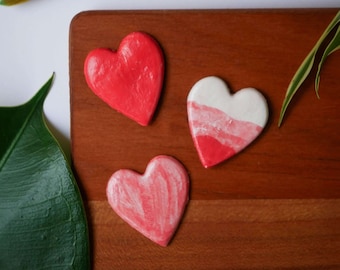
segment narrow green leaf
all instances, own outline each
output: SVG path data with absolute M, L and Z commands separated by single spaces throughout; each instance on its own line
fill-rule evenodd
M 319 85 L 320 81 L 320 77 L 321 69 L 327 57 L 334 52 L 339 49 L 340 49 L 340 25 L 339 23 L 337 31 L 335 35 L 328 45 L 324 52 L 319 64 L 315 80 L 315 89 L 318 96 Z
M 288 106 L 292 99 L 295 94 L 309 74 L 313 66 L 316 51 L 312 50 L 305 59 L 295 74 L 288 87 L 281 110 L 280 114 L 279 123 L 278 125 L 280 126 L 282 122 L 285 113 L 288 107 Z
M 56 140 L 49 131 L 43 118 L 43 105 L 53 81 L 53 75 L 31 100 L 25 104 L 15 107 L 0 107 L 0 269 L 90 269 L 88 230 L 86 218 L 81 197 L 73 175 L 68 163 Z
M 315 56 L 321 45 L 325 39 L 334 28 L 340 21 L 340 11 L 339 11 L 321 36 L 313 48 L 301 64 L 294 75 L 287 89 L 285 97 L 282 105 L 279 119 L 278 126 L 280 126 L 284 117 L 286 111 L 293 97 L 296 93 L 311 71 L 315 61 Z M 317 96 L 318 94 L 317 90 L 316 92 Z

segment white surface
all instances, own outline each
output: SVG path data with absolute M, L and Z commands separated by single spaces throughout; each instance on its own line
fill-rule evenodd
M 11 106 L 20 104 L 31 98 L 34 94 L 52 74 L 52 71 L 56 73 L 54 84 L 45 103 L 45 114 L 54 133 L 66 151 L 69 152 L 70 124 L 68 60 L 68 46 L 69 24 L 73 17 L 78 13 L 85 10 L 112 9 L 112 10 L 127 9 L 183 9 L 224 8 L 273 8 L 340 7 L 340 0 L 236 0 L 153 0 L 126 0 L 122 1 L 110 0 L 31 0 L 20 5 L 8 7 L 0 5 L 0 72 L 1 76 L 0 83 L 0 106 Z

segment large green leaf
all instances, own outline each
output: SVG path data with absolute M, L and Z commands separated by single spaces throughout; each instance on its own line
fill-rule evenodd
M 57 142 L 47 128 L 43 115 L 43 103 L 53 82 L 53 75 L 48 81 L 28 103 L 15 107 L 0 107 L 0 269 L 90 269 L 88 229 L 82 199 L 74 177 L 67 161 Z

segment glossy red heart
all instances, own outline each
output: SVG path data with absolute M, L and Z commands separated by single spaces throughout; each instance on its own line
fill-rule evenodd
M 154 158 L 150 161 L 144 174 L 141 175 L 136 172 L 126 169 L 119 170 L 113 174 L 108 183 L 106 191 L 109 203 L 115 212 L 132 227 L 154 242 L 162 246 L 166 246 L 172 238 L 184 212 L 187 203 L 189 198 L 189 180 L 187 172 L 181 163 L 172 157 L 161 155 Z
M 98 48 L 93 50 L 87 55 L 84 66 L 84 72 L 86 81 L 91 90 L 112 108 L 144 126 L 150 123 L 158 102 L 162 88 L 164 75 L 164 57 L 161 49 L 158 43 L 148 34 L 141 32 L 133 32 L 125 37 L 122 41 L 117 51 L 105 48 Z

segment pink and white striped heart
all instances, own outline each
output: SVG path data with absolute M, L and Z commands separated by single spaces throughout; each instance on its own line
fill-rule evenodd
M 110 179 L 108 183 L 106 192 L 109 203 L 115 212 L 132 227 L 154 242 L 162 246 L 167 246 L 169 242 L 174 234 L 183 214 L 187 203 L 189 199 L 189 180 L 187 172 L 181 163 L 174 158 L 167 156 L 161 155 L 155 157 L 150 161 L 144 174 L 142 175 L 127 169 L 122 169 L 115 172 Z
M 200 158 L 202 165 L 206 168 L 214 166 L 231 157 L 242 150 L 248 145 L 260 134 L 267 122 L 268 118 L 268 108 L 266 100 L 260 92 L 253 88 L 246 88 L 239 91 L 233 95 L 231 95 L 227 86 L 224 81 L 217 77 L 211 76 L 202 79 L 193 86 L 187 98 L 187 108 L 189 124 L 192 137 Z

